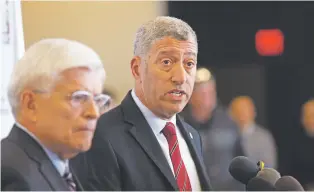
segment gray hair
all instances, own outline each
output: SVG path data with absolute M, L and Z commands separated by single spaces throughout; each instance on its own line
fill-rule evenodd
M 178 40 L 190 40 L 194 41 L 197 46 L 197 37 L 195 31 L 185 22 L 177 18 L 166 16 L 159 16 L 153 20 L 149 21 L 144 24 L 137 30 L 135 39 L 134 44 L 134 55 L 139 56 L 145 56 L 149 51 L 151 47 L 154 42 L 165 37 L 172 37 Z
M 54 78 L 59 76 L 64 71 L 68 69 L 81 67 L 85 67 L 91 70 L 99 72 L 103 79 L 103 84 L 105 79 L 105 72 L 103 64 L 96 52 L 89 47 L 79 42 L 65 39 L 44 39 L 32 45 L 24 54 L 24 55 L 14 66 L 10 80 L 8 90 L 8 97 L 14 117 L 19 107 L 20 97 L 22 92 L 26 87 L 31 85 L 32 88 L 51 91 L 56 80 Z

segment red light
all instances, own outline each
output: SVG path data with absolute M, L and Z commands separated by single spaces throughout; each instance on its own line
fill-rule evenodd
M 260 30 L 256 33 L 255 40 L 255 44 L 257 52 L 262 56 L 277 56 L 282 54 L 284 50 L 284 36 L 281 30 L 277 29 L 266 29 L 264 30 Z

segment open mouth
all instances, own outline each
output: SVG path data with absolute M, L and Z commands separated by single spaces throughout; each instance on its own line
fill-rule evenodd
M 173 97 L 177 98 L 181 98 L 182 96 L 186 95 L 185 91 L 181 90 L 172 90 L 167 93 Z

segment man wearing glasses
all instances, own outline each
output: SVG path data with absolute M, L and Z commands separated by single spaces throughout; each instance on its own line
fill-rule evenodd
M 9 100 L 16 122 L 7 138 L 1 140 L 1 190 L 18 191 L 26 190 L 31 191 L 67 191 L 84 190 L 69 166 L 68 161 L 79 153 L 87 151 L 90 147 L 99 114 L 99 109 L 109 100 L 109 96 L 101 94 L 105 77 L 105 71 L 98 55 L 90 48 L 78 42 L 64 39 L 45 39 L 34 44 L 26 51 L 22 59 L 15 65 L 10 82 L 8 92 Z

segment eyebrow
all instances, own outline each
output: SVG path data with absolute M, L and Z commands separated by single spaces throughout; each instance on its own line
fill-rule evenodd
M 193 57 L 197 57 L 197 54 L 194 52 L 188 52 L 184 53 L 184 55 L 193 56 Z
M 76 87 L 68 89 L 66 89 L 64 90 L 72 94 L 75 92 L 79 91 L 83 91 L 88 92 L 95 96 L 95 95 L 99 95 L 103 93 L 95 93 L 88 89 L 87 87 L 83 86 L 81 87 Z
M 167 55 L 171 54 L 178 55 L 178 52 L 173 50 L 169 50 L 167 51 L 162 51 L 158 52 L 158 56 Z M 186 52 L 185 51 L 184 56 L 190 56 L 197 57 L 196 53 L 194 52 Z

